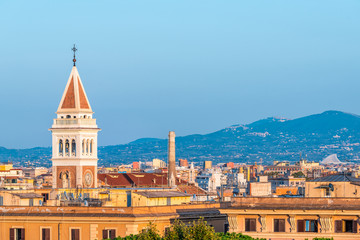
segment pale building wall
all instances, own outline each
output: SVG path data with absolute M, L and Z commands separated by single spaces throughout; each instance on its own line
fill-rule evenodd
M 334 187 L 334 191 L 329 192 L 331 197 L 347 197 L 351 198 L 356 197 L 360 197 L 360 186 L 352 184 L 349 182 L 306 182 L 305 193 L 305 197 L 328 197 L 330 196 L 326 196 L 326 190 L 322 187 L 329 186 L 331 183 Z
M 271 183 L 269 182 L 251 182 L 250 185 L 250 192 L 249 192 L 251 196 L 258 197 L 263 196 L 267 196 L 271 195 Z

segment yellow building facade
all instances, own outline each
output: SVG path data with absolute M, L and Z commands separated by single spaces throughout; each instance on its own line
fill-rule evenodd
M 103 207 L 99 208 L 93 207 L 24 207 L 8 207 L 0 209 L 0 239 L 10 239 L 11 232 L 19 233 L 24 235 L 25 239 L 37 240 L 42 238 L 44 234 L 49 234 L 49 239 L 53 240 L 57 239 L 62 240 L 101 240 L 106 232 L 123 237 L 132 234 L 136 234 L 147 227 L 150 221 L 156 225 L 160 233 L 164 234 L 166 228 L 170 227 L 172 222 L 177 218 L 192 222 L 202 216 L 219 231 L 224 231 L 224 224 L 226 216 L 219 214 L 215 218 L 214 213 L 219 208 L 219 204 L 199 204 L 197 205 L 163 206 L 157 207 L 139 207 L 123 208 Z M 182 214 L 185 210 L 195 213 L 192 215 L 187 214 L 185 220 Z
M 354 198 L 236 198 L 230 203 L 226 203 L 221 206 L 220 211 L 228 216 L 229 232 L 243 233 L 251 236 L 255 238 L 261 238 L 283 240 L 291 239 L 298 240 L 310 239 L 324 237 L 332 237 L 336 240 L 353 239 L 360 239 L 359 229 L 360 203 L 360 199 Z

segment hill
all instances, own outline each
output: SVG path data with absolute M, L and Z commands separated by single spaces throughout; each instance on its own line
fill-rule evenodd
M 341 161 L 359 159 L 360 145 L 360 117 L 356 115 L 337 111 L 328 111 L 321 113 L 291 120 L 273 117 L 257 121 L 247 125 L 234 125 L 212 133 L 202 135 L 198 134 L 176 138 L 176 149 L 178 158 L 186 158 L 191 161 L 198 162 L 209 160 L 216 162 L 253 162 L 258 161 L 288 160 L 293 161 L 298 160 L 300 152 L 307 154 L 309 160 L 319 161 L 331 154 L 336 154 Z M 125 163 L 136 161 L 148 161 L 154 158 L 167 159 L 167 139 L 146 138 L 134 141 L 128 144 L 99 147 L 99 165 L 105 165 Z M 0 148 L 0 160 L 5 161 L 9 160 L 22 165 L 30 164 L 39 165 L 50 165 L 51 148 L 20 149 L 19 150 Z

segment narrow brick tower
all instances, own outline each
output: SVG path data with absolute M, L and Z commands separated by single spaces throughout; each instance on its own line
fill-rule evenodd
M 171 131 L 170 130 L 168 137 L 169 137 L 168 140 L 168 186 L 172 188 L 174 188 L 176 185 L 176 181 L 175 156 L 175 132 Z

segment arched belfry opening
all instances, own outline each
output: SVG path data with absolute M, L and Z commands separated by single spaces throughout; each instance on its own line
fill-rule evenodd
M 71 149 L 72 155 L 72 156 L 76 156 L 76 142 L 74 138 L 72 141 Z
M 63 141 L 61 138 L 59 141 L 59 146 L 58 153 L 59 151 L 59 156 L 63 156 Z

